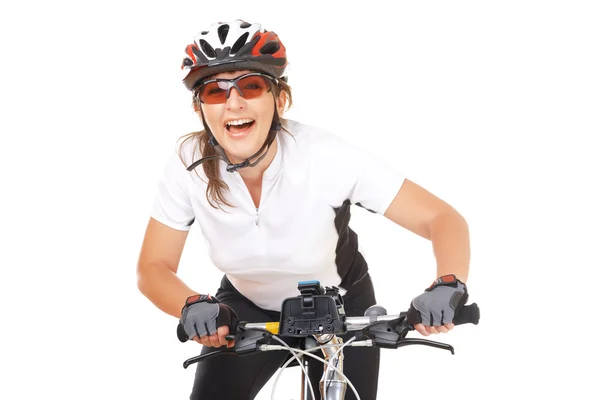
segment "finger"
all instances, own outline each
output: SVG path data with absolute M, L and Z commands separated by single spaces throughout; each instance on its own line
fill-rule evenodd
M 216 348 L 221 346 L 220 342 L 219 341 L 219 337 L 217 334 L 217 332 L 214 333 L 208 336 L 210 342 L 212 346 Z
M 191 339 L 193 340 L 200 344 L 202 344 L 202 343 L 199 337 L 197 336 L 195 336 Z
M 431 326 L 426 326 L 425 329 L 426 329 L 428 333 L 433 334 L 437 334 L 439 333 L 436 328 L 437 327 Z
M 449 331 L 453 329 L 455 325 L 450 323 L 451 324 L 445 324 L 445 326 L 448 330 Z
M 421 334 L 421 335 L 425 336 L 429 336 L 431 334 L 424 328 L 426 327 L 422 324 L 415 324 L 414 326 L 415 330 Z
M 228 335 L 229 335 L 229 327 L 227 326 L 220 326 L 218 329 L 217 333 L 218 335 L 220 345 L 223 346 L 228 345 L 228 342 L 225 337 Z
M 200 343 L 204 345 L 205 346 L 210 346 L 209 342 L 206 340 L 206 336 L 201 334 L 201 330 L 198 329 L 198 325 L 196 324 L 194 324 L 194 329 L 197 335 L 196 337 L 198 337 L 200 341 Z
M 439 326 L 435 328 L 437 329 L 439 333 L 448 333 L 449 331 L 445 325 L 441 325 L 443 326 Z
M 207 335 L 203 335 L 205 336 L 200 337 L 200 340 L 203 345 L 208 347 L 212 347 L 212 344 L 211 344 L 209 339 Z

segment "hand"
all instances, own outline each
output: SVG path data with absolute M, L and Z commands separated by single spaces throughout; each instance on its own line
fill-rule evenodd
M 416 297 L 412 302 L 407 315 L 407 322 L 414 325 L 415 330 L 424 336 L 428 336 L 432 334 L 446 333 L 454 328 L 453 320 L 455 316 L 465 304 L 468 298 L 467 286 L 459 280 L 453 275 L 446 275 L 439 278 L 422 294 Z
M 191 339 L 208 347 L 217 347 L 226 346 L 229 348 L 234 345 L 234 341 L 227 341 L 225 337 L 230 333 L 230 326 L 232 330 L 236 327 L 238 320 L 237 314 L 229 307 L 221 303 L 215 298 L 205 295 L 196 295 L 188 297 L 182 311 L 178 333 L 180 340 L 185 341 Z
M 201 336 L 196 335 L 191 339 L 205 346 L 210 347 L 216 347 L 227 346 L 227 348 L 231 348 L 235 345 L 235 341 L 228 341 L 224 338 L 229 334 L 229 326 L 223 325 L 225 326 L 219 326 L 217 330 L 214 334 Z
M 424 336 L 428 336 L 432 334 L 447 333 L 454 328 L 454 324 L 445 324 L 442 326 L 427 326 L 421 323 L 419 324 L 415 324 L 414 327 L 417 332 Z

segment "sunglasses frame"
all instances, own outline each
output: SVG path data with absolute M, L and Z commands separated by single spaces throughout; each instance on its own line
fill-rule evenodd
M 235 88 L 240 96 L 244 97 L 243 93 L 237 84 L 238 81 L 244 78 L 251 76 L 260 76 L 265 78 L 273 84 L 278 85 L 278 79 L 275 78 L 269 75 L 258 72 L 252 72 L 240 76 L 233 79 L 222 79 L 224 78 L 213 79 L 202 82 L 193 88 L 194 94 L 194 101 L 205 104 L 201 99 L 199 94 L 202 87 L 208 84 L 218 82 L 226 82 L 227 84 L 225 99 L 224 103 L 205 103 L 208 104 L 223 104 L 229 99 L 230 95 L 232 89 Z M 271 87 L 266 93 L 272 92 L 273 88 Z

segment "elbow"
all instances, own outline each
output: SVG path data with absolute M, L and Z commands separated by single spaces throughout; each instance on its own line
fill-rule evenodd
M 146 262 L 138 262 L 136 273 L 137 283 L 138 290 L 147 297 L 156 290 L 157 285 L 161 286 L 170 273 L 175 273 L 177 269 L 170 268 L 167 264 L 160 262 Z
M 465 217 L 452 207 L 440 213 L 430 221 L 427 227 L 428 235 L 429 239 L 435 236 L 437 232 L 446 232 L 450 231 L 455 232 L 464 232 L 468 237 L 469 231 L 469 227 Z
M 136 277 L 137 287 L 140 292 L 144 295 L 147 296 L 148 281 L 147 267 L 146 267 L 140 263 L 137 267 L 136 272 Z
M 465 230 L 468 232 L 469 227 L 465 217 L 456 210 L 452 208 L 449 212 L 450 214 L 450 218 L 453 224 L 454 224 L 460 229 Z
M 457 211 L 453 209 L 452 210 L 452 223 L 456 230 L 463 232 L 468 236 L 469 232 L 469 227 L 467 222 L 464 216 Z
M 137 287 L 139 291 L 143 294 L 144 294 L 144 276 L 139 267 L 138 268 L 136 272 L 136 277 Z

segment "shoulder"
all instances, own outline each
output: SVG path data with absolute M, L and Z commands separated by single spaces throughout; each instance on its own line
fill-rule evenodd
M 338 179 L 342 181 L 352 179 L 356 175 L 355 171 L 357 164 L 351 161 L 361 157 L 356 155 L 356 150 L 339 135 L 323 128 L 294 121 L 286 120 L 282 127 L 286 128 L 279 133 L 282 142 L 283 162 L 287 171 L 287 176 L 298 181 L 309 179 L 316 185 L 330 185 L 332 181 Z
M 284 119 L 282 123 L 284 134 L 282 137 L 286 143 L 294 143 L 295 147 L 312 152 L 314 150 L 318 151 L 324 149 L 331 150 L 343 145 L 344 143 L 343 139 L 338 135 L 330 131 L 320 127 L 295 121 L 294 120 Z

